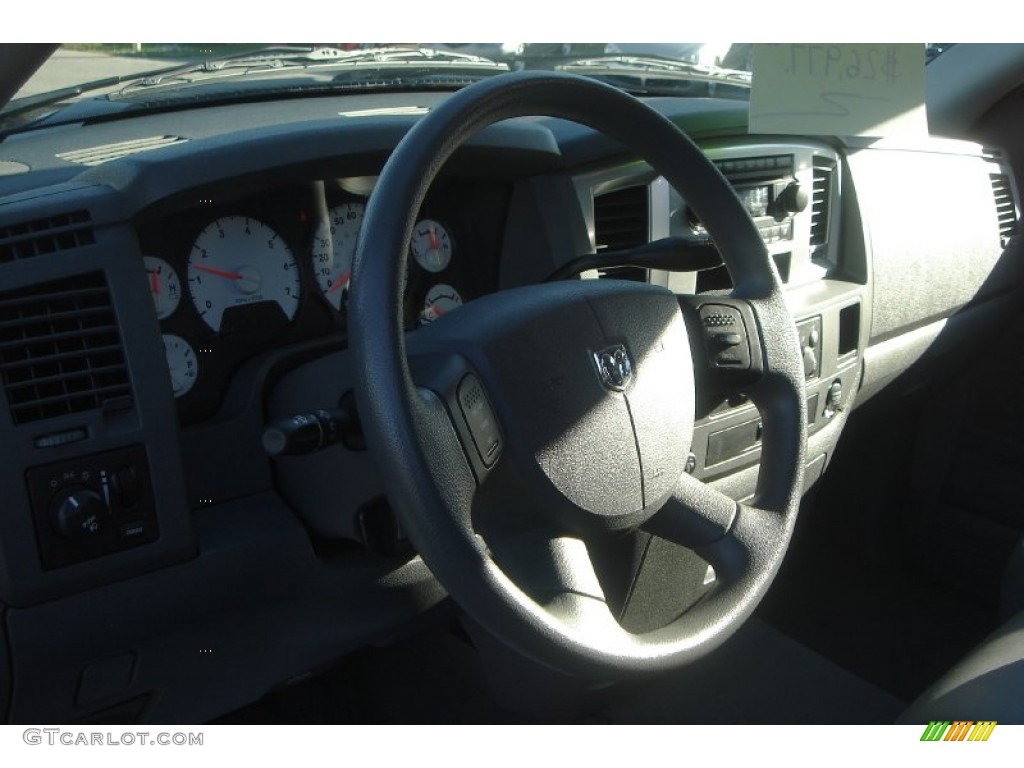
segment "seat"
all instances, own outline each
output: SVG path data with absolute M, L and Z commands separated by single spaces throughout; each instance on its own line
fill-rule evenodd
M 926 724 L 932 721 L 990 720 L 1005 724 L 1024 724 L 1024 647 L 1024 609 L 1013 616 L 962 660 L 919 696 L 901 716 L 897 722 L 904 724 Z

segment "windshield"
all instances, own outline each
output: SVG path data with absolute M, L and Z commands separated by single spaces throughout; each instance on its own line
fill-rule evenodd
M 295 95 L 357 89 L 429 89 L 454 90 L 482 78 L 508 71 L 530 69 L 565 71 L 601 79 L 637 95 L 676 95 L 747 99 L 753 50 L 751 44 L 657 43 L 324 43 L 314 44 L 68 44 L 60 47 L 0 111 L 0 131 L 44 122 L 51 125 L 55 116 L 74 104 L 75 110 L 63 117 L 79 119 L 150 107 L 167 108 L 182 100 L 193 106 L 206 100 L 240 100 L 271 93 Z
M 598 79 L 639 96 L 675 96 L 749 100 L 754 76 L 754 45 L 749 43 L 368 43 L 290 44 L 153 44 L 70 44 L 60 47 L 0 111 L 0 134 L 68 122 L 109 117 L 148 110 L 245 101 L 263 97 L 288 98 L 356 90 L 455 90 L 485 77 L 510 71 L 536 69 L 562 71 Z M 925 59 L 931 62 L 954 44 L 933 43 L 925 45 Z

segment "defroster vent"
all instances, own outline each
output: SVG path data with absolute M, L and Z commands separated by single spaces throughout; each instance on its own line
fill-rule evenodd
M 102 273 L 94 273 L 0 293 L 0 372 L 13 423 L 20 424 L 81 412 L 127 407 L 132 403 L 132 393 L 119 330 L 106 281 Z

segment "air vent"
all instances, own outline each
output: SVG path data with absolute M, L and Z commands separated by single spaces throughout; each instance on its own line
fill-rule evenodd
M 836 167 L 834 161 L 826 158 L 815 157 L 813 163 L 813 176 L 811 210 L 811 226 L 810 243 L 812 247 L 826 245 L 828 241 L 830 212 L 830 200 L 834 174 Z
M 87 211 L 83 210 L 8 226 L 0 226 L 0 263 L 73 249 L 94 243 L 95 239 L 90 216 Z
M 649 191 L 647 185 L 639 185 L 610 192 L 594 198 L 594 223 L 596 248 L 598 252 L 624 250 L 649 243 L 650 234 Z M 598 270 L 600 278 L 620 279 L 646 282 L 649 276 L 646 269 L 624 266 Z
M 1016 233 L 1017 219 L 1017 213 L 1012 189 L 1008 175 L 1001 173 L 992 173 L 990 175 L 999 227 L 1000 245 L 1005 248 L 1009 240 Z
M 598 251 L 607 250 L 611 251 L 632 248 L 649 243 L 649 203 L 648 186 L 642 185 L 622 189 L 595 197 L 594 206 L 595 243 Z
M 61 280 L 0 294 L 0 371 L 13 422 L 19 424 L 81 412 L 130 406 L 132 395 L 117 321 L 104 276 L 99 272 L 90 275 Z
M 181 137 L 165 135 L 138 139 L 65 152 L 56 154 L 57 158 L 70 162 L 87 166 L 95 166 L 138 153 L 159 149 L 188 141 L 189 140 Z

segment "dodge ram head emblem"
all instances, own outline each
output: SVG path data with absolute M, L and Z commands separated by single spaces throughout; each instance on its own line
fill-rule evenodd
M 600 380 L 605 387 L 614 391 L 621 391 L 625 390 L 633 375 L 633 366 L 625 347 L 619 344 L 594 353 L 594 358 Z

